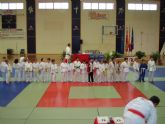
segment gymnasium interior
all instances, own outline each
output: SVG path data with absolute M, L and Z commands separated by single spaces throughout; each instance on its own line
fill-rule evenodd
M 4 82 L 0 71 L 0 124 L 87 124 L 94 124 L 96 117 L 123 117 L 124 108 L 128 102 L 137 97 L 149 98 L 154 95 L 160 97 L 160 102 L 157 108 L 157 124 L 165 124 L 165 47 L 165 0 L 0 0 L 0 62 L 2 62 L 4 57 L 8 60 L 11 66 L 15 58 L 26 57 L 31 61 L 37 60 L 39 63 L 41 58 L 48 58 L 55 59 L 57 65 L 60 66 L 60 63 L 63 61 L 65 49 L 68 43 L 71 43 L 72 61 L 77 57 L 81 60 L 98 59 L 109 57 L 114 53 L 117 54 L 116 61 L 124 61 L 125 57 L 132 59 L 138 58 L 138 63 L 143 59 L 147 62 L 151 55 L 159 55 L 156 64 L 156 70 L 154 74 L 154 82 L 148 82 L 148 73 L 146 70 L 145 82 L 137 82 L 135 74 L 131 66 L 127 77 L 127 81 L 121 81 L 117 82 L 113 81 L 105 82 L 95 82 L 89 83 L 88 81 L 84 82 L 75 81 L 61 82 L 61 74 L 57 73 L 57 81 L 38 82 L 32 81 L 28 82 L 22 81 L 14 81 L 12 75 L 9 83 Z M 146 55 L 139 59 L 137 55 L 139 51 Z

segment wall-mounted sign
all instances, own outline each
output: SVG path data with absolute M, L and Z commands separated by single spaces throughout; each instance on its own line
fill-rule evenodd
M 95 19 L 96 20 L 103 19 L 107 19 L 107 14 L 106 13 L 96 12 L 89 12 L 89 15 L 90 19 Z

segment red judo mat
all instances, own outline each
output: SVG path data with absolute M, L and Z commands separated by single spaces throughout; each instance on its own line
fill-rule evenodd
M 40 100 L 37 106 L 38 107 L 121 107 L 125 106 L 128 102 L 129 101 L 139 96 L 143 97 L 147 97 L 146 96 L 130 83 L 120 82 L 122 83 L 81 83 L 77 82 L 72 83 L 68 82 L 69 83 L 51 83 L 46 91 Z M 69 94 L 71 86 L 72 87 L 79 87 L 82 86 L 86 86 L 90 87 L 101 86 L 113 86 L 120 96 L 122 98 L 82 98 L 69 98 Z

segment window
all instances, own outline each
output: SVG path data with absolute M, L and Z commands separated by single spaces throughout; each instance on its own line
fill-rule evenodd
M 91 3 L 83 3 L 83 8 L 86 9 L 91 9 Z
M 157 4 L 150 4 L 150 10 L 157 10 Z
M 17 4 L 15 3 L 9 3 L 9 9 L 16 9 L 17 8 Z
M 22 3 L 17 3 L 17 9 L 24 9 L 24 4 Z
M 136 4 L 135 7 L 136 10 L 142 10 L 142 4 Z
M 104 3 L 99 3 L 99 9 L 101 9 L 105 10 L 106 8 L 106 4 Z
M 98 7 L 98 3 L 92 3 L 92 9 L 96 9 L 97 11 Z
M 8 3 L 1 3 L 1 9 L 4 10 L 8 10 L 9 8 Z
M 98 10 L 110 10 L 114 9 L 114 3 L 88 3 L 84 2 L 83 5 L 83 9 L 87 9 Z
M 68 9 L 69 7 L 69 3 L 65 2 L 56 2 L 52 3 L 51 2 L 47 3 L 39 3 L 38 6 L 39 9 Z
M 23 8 L 23 3 L 0 3 L 0 9 L 3 10 L 10 10 L 23 9 L 24 7 Z
M 128 4 L 128 10 L 135 10 L 135 4 Z
M 61 9 L 68 9 L 69 8 L 69 4 L 67 3 L 61 3 Z
M 45 5 L 46 7 L 45 3 L 39 3 L 38 6 L 39 4 L 39 9 L 45 9 L 46 8 Z
M 45 3 L 45 9 L 53 9 L 53 3 Z
M 54 3 L 54 9 L 61 9 L 61 4 L 59 3 Z
M 149 10 L 149 4 L 143 4 L 143 10 Z
M 143 10 L 157 10 L 157 5 L 155 4 L 143 4 Z
M 128 3 L 128 10 L 157 10 L 157 4 L 148 4 L 134 3 Z
M 107 4 L 106 9 L 112 10 L 113 8 L 114 10 L 114 4 L 112 3 L 107 3 L 106 6 Z

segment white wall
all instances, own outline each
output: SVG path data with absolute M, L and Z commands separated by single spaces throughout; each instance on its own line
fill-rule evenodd
M 26 6 L 25 2 L 26 4 L 25 0 L 21 0 L 21 2 L 24 2 L 24 9 L 22 10 L 16 11 L 17 15 L 16 13 L 16 19 L 17 23 L 16 26 L 17 24 L 17 29 L 23 29 L 25 33 L 25 37 L 22 39 L 0 39 L 0 54 L 6 54 L 7 52 L 7 50 L 8 48 L 13 49 L 15 54 L 19 53 L 20 51 L 20 49 L 25 49 L 25 52 L 27 52 L 27 40 L 25 39 L 27 39 L 26 35 L 27 37 L 26 30 Z M 0 15 L 0 30 L 2 25 L 1 17 Z M 5 2 L 12 2 L 11 1 L 11 0 L 6 0 Z M 18 2 L 18 1 L 20 2 L 19 0 L 12 0 L 13 3 L 13 1 Z M 0 2 L 4 2 L 5 1 L 4 0 L 0 0 Z
M 39 11 L 37 1 L 36 4 L 36 43 L 36 51 L 37 53 L 50 54 L 55 54 L 59 53 L 61 54 L 63 50 L 64 50 L 68 43 L 71 43 L 71 4 L 70 2 L 69 9 L 70 10 L 40 10 Z
M 155 51 L 158 51 L 159 49 L 159 2 L 158 5 L 158 10 L 156 11 L 131 11 L 127 9 L 127 1 L 135 3 L 133 0 L 127 0 L 126 5 L 126 13 L 125 20 L 126 26 L 132 28 L 133 26 L 134 32 L 134 42 L 135 50 L 134 48 L 133 53 L 140 50 L 141 51 L 145 51 L 148 55 Z M 147 3 L 146 1 L 145 3 Z
M 49 54 L 62 53 L 68 43 L 71 43 L 71 1 L 69 0 L 70 4 L 69 5 L 69 10 L 39 10 L 37 1 L 36 3 L 36 52 L 40 54 Z M 126 0 L 126 9 L 125 18 L 126 26 L 134 27 L 135 48 L 132 53 L 134 53 L 139 50 L 144 51 L 148 54 L 154 51 L 157 51 L 159 47 L 159 7 L 157 11 L 127 11 L 127 2 L 130 1 L 134 3 L 138 1 L 132 0 Z M 99 11 L 99 12 L 108 14 L 107 19 L 97 20 L 93 20 L 89 18 L 89 10 L 83 10 L 82 8 L 81 15 L 81 39 L 83 40 L 82 51 L 89 50 L 99 50 L 102 52 L 112 51 L 116 49 L 116 36 L 111 35 L 103 37 L 103 44 L 102 41 L 102 25 L 116 25 L 116 10 L 104 11 Z M 25 33 L 25 38 L 20 40 L 21 39 L 11 39 L 13 40 L 5 39 L 0 39 L 0 53 L 6 53 L 6 49 L 9 48 L 14 49 L 15 53 L 19 52 L 21 48 L 25 49 L 27 52 L 26 29 L 26 8 L 20 12 L 24 15 L 17 14 L 17 28 L 24 29 Z M 106 0 L 109 1 L 115 3 L 115 0 Z M 141 39 L 141 31 L 142 32 L 142 41 Z M 143 45 L 141 47 L 141 40 Z M 0 22 L 0 29 L 1 27 L 1 21 Z M 4 0 L 0 0 L 1 1 L 5 2 Z M 95 1 L 98 2 L 98 0 Z M 10 1 L 12 0 L 7 0 Z M 0 19 L 1 20 L 1 15 Z M 24 1 L 25 4 L 25 0 Z
M 102 26 L 104 25 L 108 26 L 112 26 L 116 25 L 116 9 L 112 10 L 104 10 L 100 11 L 92 10 L 83 10 L 83 6 L 82 8 L 81 13 L 81 39 L 83 40 L 82 51 L 89 50 L 100 50 L 102 52 L 112 51 L 116 49 L 116 36 L 114 35 L 108 35 L 103 37 L 103 43 L 102 40 Z M 107 14 L 107 19 L 100 19 L 98 20 L 90 19 L 89 14 L 90 11 L 97 12 Z M 115 4 L 115 0 L 107 0 L 107 2 L 114 2 Z

